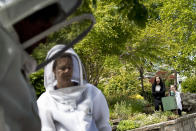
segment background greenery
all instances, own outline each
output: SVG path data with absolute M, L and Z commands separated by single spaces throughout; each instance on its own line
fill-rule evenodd
M 112 0 L 106 0 L 102 1 L 98 0 L 84 0 L 81 7 L 72 15 L 72 17 L 84 13 L 92 13 L 96 19 L 96 24 L 89 34 L 81 41 L 77 45 L 73 47 L 80 57 L 85 67 L 89 82 L 93 84 L 103 91 L 107 99 L 110 108 L 111 118 L 121 118 L 126 120 L 120 123 L 118 129 L 120 130 L 124 130 L 124 126 L 129 129 L 144 125 L 139 122 L 127 121 L 135 113 L 140 112 L 146 113 L 143 109 L 145 107 L 149 107 L 149 112 L 151 112 L 150 106 L 152 106 L 151 84 L 145 74 L 149 72 L 157 72 L 162 65 L 167 65 L 166 71 L 176 70 L 181 75 L 187 76 L 187 80 L 182 83 L 183 91 L 195 93 L 196 91 L 196 42 L 196 0 Z M 32 56 L 40 63 L 44 60 L 49 49 L 56 44 L 61 43 L 68 43 L 89 25 L 89 21 L 85 21 L 80 23 L 76 23 L 71 26 L 64 28 L 48 37 L 47 44 L 42 44 L 33 52 Z M 30 78 L 31 82 L 35 88 L 38 97 L 45 91 L 43 83 L 43 70 L 33 73 Z M 174 81 L 166 80 L 167 87 Z M 137 117 L 143 117 L 144 113 Z M 147 122 L 148 116 L 145 116 Z M 155 115 L 153 119 L 157 119 Z M 167 118 L 163 117 L 163 121 Z
M 182 88 L 183 92 L 196 93 L 196 76 L 193 76 L 186 79 L 186 80 L 182 82 Z

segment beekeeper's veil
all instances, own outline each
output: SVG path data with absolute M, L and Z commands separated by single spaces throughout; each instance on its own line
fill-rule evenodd
M 73 72 L 71 81 L 74 83 L 75 83 L 80 86 L 85 84 L 86 83 L 85 76 L 85 72 L 83 68 L 82 64 L 78 56 L 71 47 L 69 50 L 68 48 L 68 50 L 64 52 L 64 54 L 68 54 L 71 55 L 73 66 Z M 53 70 L 54 60 L 53 61 L 46 65 L 44 69 L 44 85 L 46 89 L 46 90 L 50 91 L 48 90 L 54 90 L 55 85 L 56 87 L 57 82 L 55 78 Z M 66 46 L 64 45 L 55 45 L 48 53 L 46 59 L 48 59 L 50 58 L 55 54 L 61 50 Z

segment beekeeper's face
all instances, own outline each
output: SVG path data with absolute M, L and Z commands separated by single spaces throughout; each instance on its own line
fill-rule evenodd
M 59 88 L 71 86 L 71 81 L 73 70 L 73 64 L 71 56 L 64 56 L 62 57 L 57 59 L 54 63 L 53 71 L 55 75 L 57 82 L 57 88 Z

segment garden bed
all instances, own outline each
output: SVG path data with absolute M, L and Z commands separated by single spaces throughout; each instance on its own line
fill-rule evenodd
M 171 120 L 172 118 L 168 116 L 171 115 L 170 112 L 160 113 L 162 112 L 155 112 L 154 114 L 150 115 L 138 114 L 138 116 L 133 116 L 132 121 L 131 119 L 125 120 L 116 119 L 116 120 L 111 120 L 111 122 L 113 121 L 113 131 L 170 131 L 174 130 L 179 131 L 195 131 L 196 129 L 196 113 L 185 115 L 184 116 L 175 118 L 177 116 L 173 115 L 173 120 Z M 138 119 L 140 120 L 137 120 Z M 116 124 L 118 125 L 115 125 Z
M 132 114 L 129 116 L 127 116 L 127 119 L 124 119 L 120 118 L 111 120 L 112 128 L 113 126 L 113 131 L 122 131 L 134 129 L 142 127 L 149 125 L 155 124 L 168 121 L 170 120 L 174 120 L 178 118 L 179 116 L 175 114 L 172 112 L 166 111 L 168 112 L 156 112 L 152 114 L 138 113 Z

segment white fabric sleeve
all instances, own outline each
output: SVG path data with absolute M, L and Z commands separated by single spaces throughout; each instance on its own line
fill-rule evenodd
M 112 130 L 110 125 L 109 122 L 109 111 L 107 103 L 105 98 L 101 91 L 99 91 L 97 95 L 95 97 L 93 101 L 93 117 L 95 120 L 96 125 L 99 131 L 110 131 Z
M 41 131 L 56 131 L 56 129 L 53 121 L 51 112 L 47 109 L 46 108 L 48 107 L 39 106 L 39 105 L 38 103 L 39 111 L 39 115 L 41 120 L 42 128 L 41 126 Z
M 176 100 L 178 109 L 182 110 L 181 97 L 179 92 L 176 92 Z

